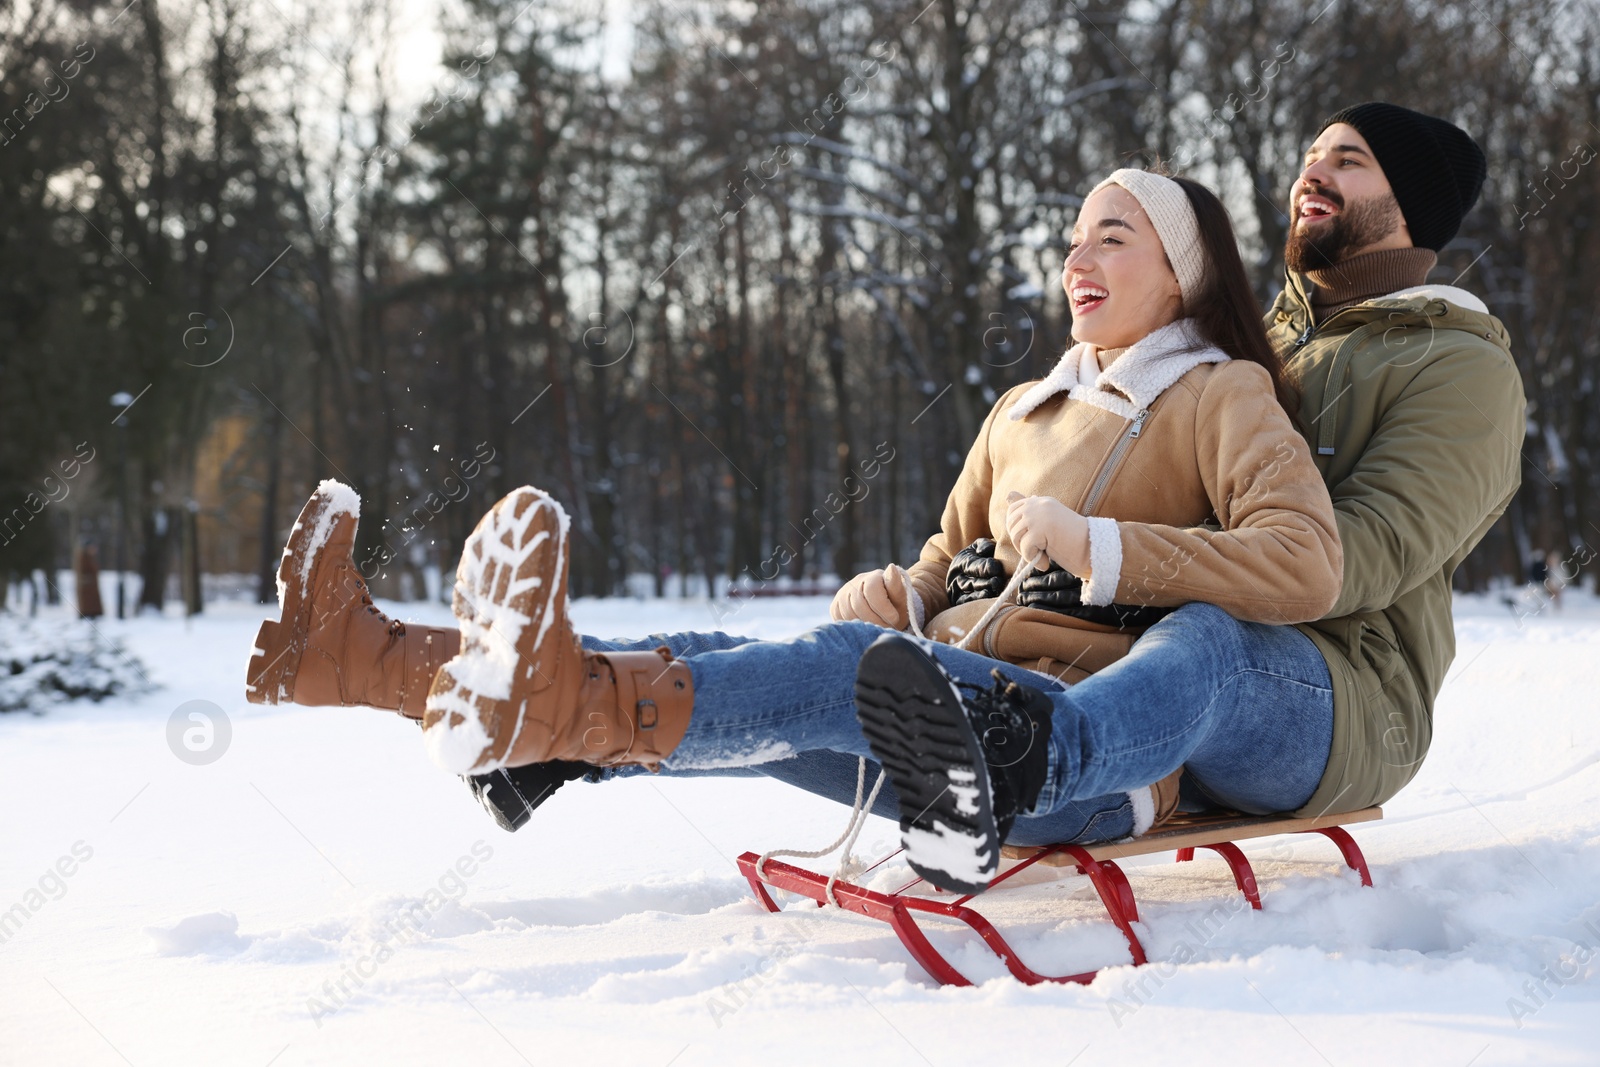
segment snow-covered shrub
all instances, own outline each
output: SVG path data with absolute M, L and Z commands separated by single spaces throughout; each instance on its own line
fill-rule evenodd
M 0 713 L 25 710 L 40 711 L 53 704 L 83 698 L 95 700 L 148 688 L 143 666 L 116 641 L 106 638 L 85 620 L 44 621 L 0 611 Z

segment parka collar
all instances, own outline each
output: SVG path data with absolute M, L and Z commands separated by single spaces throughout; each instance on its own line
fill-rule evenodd
M 1299 337 L 1279 355 L 1288 363 L 1311 338 L 1345 335 L 1370 322 L 1381 320 L 1386 328 L 1398 326 L 1425 326 L 1431 329 L 1462 329 L 1493 341 L 1510 353 L 1510 340 L 1503 324 L 1489 310 L 1482 300 L 1467 290 L 1444 284 L 1426 284 L 1405 289 L 1343 308 L 1313 325 L 1312 312 L 1303 277 L 1285 269 L 1285 284 L 1269 311 L 1269 331 L 1275 321 L 1280 328 L 1287 324 Z
M 1473 293 L 1448 285 L 1425 285 L 1407 288 L 1340 309 L 1312 327 L 1311 309 L 1303 276 L 1286 270 L 1286 286 L 1275 305 L 1280 321 L 1288 320 L 1300 334 L 1290 351 L 1279 353 L 1287 364 L 1314 335 L 1340 339 L 1329 351 L 1330 364 L 1323 394 L 1333 396 L 1319 417 L 1315 453 L 1320 457 L 1336 455 L 1336 432 L 1339 402 L 1348 390 L 1349 365 L 1361 340 L 1376 332 L 1424 325 L 1431 329 L 1464 329 L 1498 344 L 1509 353 L 1509 339 L 1502 324 L 1488 312 L 1487 306 Z

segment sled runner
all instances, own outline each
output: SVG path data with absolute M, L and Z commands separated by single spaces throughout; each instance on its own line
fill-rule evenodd
M 1004 847 L 1003 856 L 1020 861 L 988 883 L 991 890 L 1034 864 L 1073 868 L 1088 877 L 1110 918 L 1126 939 L 1135 965 L 1144 965 L 1148 959 L 1132 924 L 1140 920 L 1131 885 L 1115 860 L 1175 850 L 1177 863 L 1193 860 L 1196 848 L 1216 852 L 1230 867 L 1237 887 L 1255 910 L 1262 908 L 1253 869 L 1235 842 L 1284 834 L 1322 834 L 1337 846 L 1346 865 L 1358 873 L 1363 886 L 1373 885 L 1361 848 L 1342 826 L 1381 819 L 1382 808 L 1372 807 L 1353 812 L 1310 818 L 1232 814 L 1177 815 L 1160 829 L 1134 840 L 1085 846 L 1063 844 L 1038 847 Z M 850 882 L 746 852 L 737 861 L 758 900 L 769 912 L 780 911 L 766 887 L 789 891 L 816 901 L 819 907 L 831 901 L 838 906 L 888 923 L 916 962 L 941 984 L 964 986 L 973 984 L 941 955 L 918 926 L 917 913 L 964 923 L 1002 960 L 1012 975 L 1023 983 L 1062 982 L 1088 984 L 1098 971 L 1062 976 L 1042 975 L 1025 966 L 996 928 L 982 915 L 968 905 L 974 894 L 950 899 L 907 894 L 924 879 L 917 878 L 886 894 Z M 864 875 L 900 853 L 898 849 L 866 869 Z

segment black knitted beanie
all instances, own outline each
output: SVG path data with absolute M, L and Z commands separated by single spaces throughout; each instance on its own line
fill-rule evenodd
M 1368 143 L 1391 186 L 1415 246 L 1437 251 L 1456 235 L 1463 217 L 1477 201 L 1486 176 L 1485 154 L 1469 135 L 1448 121 L 1384 102 L 1368 102 L 1346 108 L 1329 117 L 1318 132 L 1340 122 L 1355 128 Z

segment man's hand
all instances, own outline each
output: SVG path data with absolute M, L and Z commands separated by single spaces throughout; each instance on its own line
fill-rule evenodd
M 1050 496 L 1025 496 L 1013 490 L 1008 495 L 1007 532 L 1024 559 L 1040 570 L 1047 569 L 1051 560 L 1078 577 L 1086 576 L 1090 570 L 1088 523 L 1084 517 Z
M 839 589 L 830 606 L 830 615 L 834 621 L 859 620 L 899 630 L 907 630 L 909 623 L 906 588 L 899 580 L 889 581 L 885 570 L 879 569 L 856 576 Z
M 955 554 L 947 568 L 946 587 L 951 607 L 974 600 L 998 597 L 1004 590 L 1008 580 L 1003 564 L 994 558 L 996 543 L 990 538 L 980 538 Z
M 1053 562 L 1049 568 L 1032 572 L 1020 583 L 1016 602 L 1019 606 L 1039 608 L 1067 613 L 1082 607 L 1081 596 L 1082 580 Z

